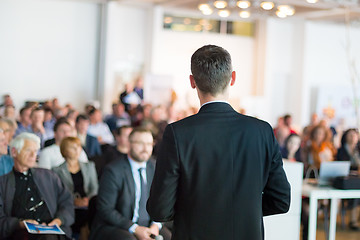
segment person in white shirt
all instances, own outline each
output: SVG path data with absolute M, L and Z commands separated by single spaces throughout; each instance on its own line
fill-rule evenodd
M 60 146 L 61 142 L 64 138 L 69 136 L 73 136 L 73 132 L 74 132 L 71 125 L 70 124 L 66 119 L 61 118 L 55 123 L 54 128 L 55 144 L 54 144 L 50 146 L 46 147 L 41 151 L 39 156 L 38 167 L 43 168 L 50 169 L 58 166 L 64 162 L 65 162 L 65 160 L 61 154 L 60 150 Z M 79 159 L 79 161 L 84 162 L 88 162 L 88 158 L 84 150 L 82 149 Z
M 90 124 L 88 128 L 88 134 L 97 137 L 98 140 L 101 145 L 107 144 L 112 145 L 114 144 L 114 138 L 107 124 L 102 121 L 102 115 L 99 109 L 92 109 L 89 113 Z

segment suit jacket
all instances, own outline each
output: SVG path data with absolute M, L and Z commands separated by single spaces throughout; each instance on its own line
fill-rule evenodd
M 57 175 L 50 170 L 37 168 L 32 168 L 33 179 L 37 187 L 42 198 L 45 202 L 47 206 L 52 218 L 58 218 L 63 222 L 61 227 L 67 236 L 71 238 L 71 231 L 70 227 L 74 221 L 74 209 L 73 200 L 70 193 L 66 188 Z M 14 195 L 15 193 L 15 179 L 14 172 L 12 171 L 5 175 L 0 177 L 0 239 L 7 239 L 17 228 L 19 224 L 19 219 L 11 216 Z
M 258 240 L 263 239 L 263 225 L 262 216 L 287 212 L 290 204 L 290 187 L 283 169 L 281 154 L 271 126 L 263 121 L 236 113 L 229 104 L 216 102 L 203 105 L 198 114 L 166 126 L 161 147 L 158 157 L 155 174 L 147 206 L 148 211 L 153 220 L 162 222 L 174 220 L 173 239 L 212 240 L 224 239 L 229 240 Z
M 98 196 L 97 197 L 97 212 L 92 227 L 90 239 L 100 239 L 103 234 L 102 232 L 108 230 L 103 226 L 112 226 L 127 230 L 134 224 L 132 221 L 135 204 L 135 185 L 130 164 L 126 155 L 125 157 L 112 161 L 105 167 L 101 178 Z M 150 190 L 150 186 L 153 179 L 155 168 L 154 163 L 150 160 L 148 160 L 146 168 L 148 192 Z
M 97 195 L 98 189 L 98 181 L 96 172 L 95 165 L 93 162 L 83 163 L 84 162 L 79 162 L 81 171 L 83 178 L 84 189 L 86 196 L 90 198 L 96 195 Z M 65 162 L 59 166 L 52 169 L 60 178 L 64 184 L 69 190 L 72 193 L 74 193 L 74 186 L 71 174 L 68 169 L 67 166 L 66 162 Z
M 96 156 L 100 156 L 102 153 L 101 149 L 100 144 L 97 139 L 97 138 L 88 134 L 87 133 L 86 137 L 84 149 L 89 158 Z

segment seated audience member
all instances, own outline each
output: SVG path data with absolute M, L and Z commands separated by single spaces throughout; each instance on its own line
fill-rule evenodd
M 41 150 L 39 157 L 38 167 L 49 169 L 56 167 L 63 163 L 65 160 L 62 156 L 60 150 L 60 144 L 61 142 L 65 137 L 74 136 L 72 127 L 64 118 L 60 118 L 56 123 L 54 127 L 55 143 Z M 79 159 L 82 162 L 88 162 L 88 159 L 84 150 L 82 150 Z
M 317 169 L 320 169 L 321 162 L 329 161 L 333 161 L 335 156 L 336 156 L 336 150 L 333 145 L 330 141 L 328 135 L 330 134 L 328 130 L 323 126 L 322 125 L 318 125 L 312 129 L 310 133 L 310 140 L 309 145 L 306 150 L 305 148 L 306 153 L 305 153 L 307 158 L 305 162 L 309 165 L 313 166 Z
M 0 116 L 4 116 L 4 114 L 6 107 L 10 106 L 14 106 L 13 101 L 10 95 L 9 94 L 5 94 L 3 97 L 3 102 L 0 106 Z
M 292 134 L 296 134 L 296 132 L 292 127 L 292 116 L 290 114 L 286 114 L 283 118 L 284 122 L 284 124 L 289 130 L 291 135 Z
M 71 125 L 75 128 L 76 119 L 79 114 L 79 112 L 71 108 L 68 111 L 66 118 Z
M 70 193 L 66 188 L 57 175 L 50 170 L 34 168 L 36 164 L 36 156 L 40 146 L 40 140 L 36 135 L 29 133 L 23 133 L 14 138 L 10 145 L 11 149 L 11 153 L 14 159 L 14 167 L 12 171 L 5 175 L 0 177 L 0 239 L 67 239 L 71 238 L 71 231 L 70 226 L 74 220 L 73 200 Z M 62 228 L 66 235 L 44 235 L 28 234 L 24 225 L 23 220 L 37 224 L 44 224 L 51 226 L 56 224 Z
M 59 166 L 52 169 L 60 178 L 66 187 L 69 189 L 73 196 L 75 211 L 75 222 L 71 227 L 73 232 L 73 236 L 77 239 L 82 227 L 86 226 L 87 222 L 89 199 L 97 194 L 98 190 L 98 181 L 95 166 L 93 162 L 83 163 L 78 161 L 81 151 L 81 143 L 79 139 L 75 137 L 65 137 L 60 144 L 60 150 L 62 155 L 66 161 Z
M 125 113 L 125 108 L 123 104 L 121 103 L 116 103 L 112 105 L 112 109 L 113 113 L 109 116 L 107 117 L 105 121 L 109 128 L 112 133 L 118 128 L 125 125 L 131 125 L 131 122 L 129 114 L 126 111 Z
M 94 240 L 102 238 L 109 240 L 128 239 L 140 240 L 145 239 L 150 239 L 152 234 L 156 236 L 160 234 L 166 239 L 170 239 L 171 235 L 170 231 L 159 223 L 156 223 L 151 220 L 146 210 L 146 204 L 155 169 L 155 165 L 150 159 L 153 147 L 153 138 L 150 131 L 142 128 L 135 128 L 129 136 L 130 147 L 128 156 L 109 163 L 105 168 L 101 179 L 99 191 L 97 198 L 97 212 L 92 227 L 90 238 Z
M 143 94 L 143 90 L 144 82 L 142 77 L 140 76 L 139 76 L 136 81 L 135 84 L 133 91 L 137 93 L 139 96 L 142 101 L 144 98 Z
M 43 109 L 38 107 L 33 109 L 30 116 L 31 121 L 31 125 L 29 127 L 29 132 L 32 133 L 33 133 L 39 137 L 41 141 L 41 148 L 45 147 L 44 146 L 44 142 L 49 139 L 52 134 L 48 134 L 45 129 L 43 123 L 44 125 L 44 111 Z
M 76 123 L 75 125 L 77 132 L 77 136 L 80 140 L 81 141 L 81 145 L 85 151 L 89 159 L 96 156 L 100 156 L 102 154 L 100 145 L 96 137 L 92 136 L 87 133 L 89 125 L 89 120 L 87 116 L 85 115 L 78 115 L 76 119 Z
M 54 126 L 56 122 L 56 120 L 53 116 L 52 109 L 49 107 L 44 107 L 44 128 L 45 128 L 47 132 L 52 132 L 52 136 L 54 134 L 53 131 Z
M 116 129 L 115 134 L 116 146 L 112 147 L 111 149 L 113 154 L 110 156 L 108 155 L 111 160 L 113 160 L 123 156 L 125 156 L 128 154 L 129 148 L 129 136 L 133 129 L 131 126 L 127 125 L 126 125 Z
M 2 120 L 6 122 L 7 122 L 7 123 L 9 127 L 9 131 L 7 137 L 8 135 L 8 142 L 9 144 L 11 140 L 12 140 L 15 135 L 16 130 L 17 128 L 17 124 L 16 120 L 9 118 L 3 118 Z
M 127 156 L 129 148 L 129 142 L 128 138 L 133 128 L 130 126 L 122 126 L 116 130 L 114 134 L 115 134 L 116 146 L 112 146 L 108 147 L 101 158 L 95 160 L 96 167 L 99 179 L 102 175 L 102 173 L 105 166 L 112 161 L 118 159 L 120 159 Z
M 16 131 L 15 136 L 23 132 L 28 132 L 28 129 L 31 123 L 31 121 L 30 116 L 32 111 L 32 107 L 30 106 L 26 106 L 20 109 L 20 120 L 18 123 L 18 127 Z
M 284 143 L 286 138 L 290 135 L 290 129 L 285 125 L 284 121 L 284 117 L 279 117 L 278 120 L 277 125 L 274 129 L 274 134 L 278 142 L 280 147 L 284 147 Z
M 123 102 L 126 111 L 129 112 L 130 108 L 130 104 L 127 103 L 127 101 L 125 101 L 125 99 L 129 94 L 133 92 L 133 85 L 130 83 L 126 83 L 124 87 L 125 88 L 123 92 L 120 94 L 119 99 L 122 104 Z
M 16 118 L 15 107 L 11 105 L 7 106 L 6 106 L 4 110 L 4 117 L 7 118 L 15 120 Z
M 7 142 L 7 143 L 11 143 L 9 142 L 11 141 L 13 137 L 12 130 L 9 124 L 6 120 L 2 119 L 0 119 L 0 127 L 3 131 L 3 132 L 5 135 Z
M 99 143 L 102 145 L 107 144 L 112 145 L 114 142 L 114 138 L 107 124 L 102 121 L 102 115 L 99 109 L 94 109 L 89 112 L 89 114 L 90 124 L 88 128 L 88 134 L 89 134 L 98 138 Z
M 341 141 L 341 146 L 338 150 L 337 156 L 337 160 L 342 161 L 351 161 L 351 169 L 354 170 L 359 171 L 360 167 L 360 151 L 359 134 L 357 129 L 349 129 L 344 132 Z M 350 212 L 349 227 L 353 230 L 360 230 L 360 227 L 358 222 L 359 218 L 359 214 L 360 214 L 358 206 L 360 202 L 360 199 L 352 199 L 347 201 Z
M 14 164 L 12 157 L 8 155 L 8 142 L 4 133 L 2 129 L 0 127 L 0 176 L 4 175 L 11 171 Z
M 286 138 L 284 143 L 284 147 L 281 148 L 281 151 L 282 157 L 291 161 L 297 161 L 301 162 L 300 150 L 301 140 L 300 136 L 296 134 L 292 133 L 294 134 L 291 134 Z

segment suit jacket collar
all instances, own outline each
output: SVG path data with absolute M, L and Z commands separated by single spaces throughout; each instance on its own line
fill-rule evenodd
M 234 111 L 234 110 L 229 103 L 223 102 L 210 102 L 212 103 L 208 103 L 202 106 L 199 111 L 199 114 L 207 112 L 223 112 Z
M 132 173 L 131 167 L 127 156 L 122 159 L 123 161 L 124 159 L 123 169 L 124 167 L 125 178 L 127 183 L 130 190 L 131 204 L 132 212 L 134 211 L 135 205 L 135 184 L 134 179 Z M 151 185 L 154 175 L 154 167 L 150 161 L 151 161 L 151 159 L 147 162 L 146 166 L 147 182 L 148 193 L 149 192 L 150 192 Z

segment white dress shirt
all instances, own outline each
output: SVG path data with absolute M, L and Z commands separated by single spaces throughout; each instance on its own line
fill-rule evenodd
M 113 145 L 114 143 L 114 138 L 107 124 L 103 122 L 100 122 L 96 124 L 90 124 L 88 128 L 88 134 L 97 137 L 101 136 L 102 141 L 108 144 Z
M 135 204 L 132 222 L 136 223 L 138 221 L 139 215 L 139 205 L 141 194 L 141 187 L 139 169 L 142 168 L 142 175 L 144 183 L 147 184 L 147 179 L 146 168 L 147 162 L 137 162 L 128 157 L 129 162 L 131 167 L 132 175 L 134 180 L 135 186 Z M 129 230 L 133 234 L 138 224 L 133 224 L 129 229 Z M 153 222 L 153 223 L 158 225 L 159 229 L 163 226 L 159 223 Z
M 54 167 L 56 167 L 65 162 L 65 160 L 61 154 L 59 145 L 53 144 L 53 145 L 46 147 L 42 150 L 41 151 L 39 156 L 38 167 L 42 168 L 51 169 Z M 82 150 L 80 154 L 79 161 L 84 162 L 88 162 L 88 159 L 86 154 L 82 148 Z

